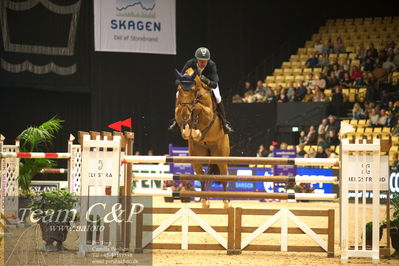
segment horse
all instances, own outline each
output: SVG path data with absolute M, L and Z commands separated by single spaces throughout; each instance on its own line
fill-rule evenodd
M 230 156 L 230 143 L 228 134 L 225 134 L 219 117 L 216 111 L 216 100 L 213 95 L 212 89 L 202 82 L 198 74 L 191 67 L 182 74 L 176 70 L 176 74 L 179 84 L 177 87 L 178 95 L 176 99 L 175 112 L 175 119 L 181 131 L 182 138 L 188 141 L 189 151 L 190 156 Z M 228 171 L 227 164 L 221 163 L 214 165 L 209 165 L 207 174 L 217 174 L 226 175 Z M 201 175 L 205 174 L 201 164 L 195 163 L 191 163 L 196 174 Z M 201 199 L 203 209 L 211 205 L 206 197 Z M 209 181 L 201 181 L 201 190 L 205 192 L 205 187 Z M 229 206 L 229 200 L 223 199 L 225 209 Z M 223 186 L 224 191 L 227 191 L 227 182 L 221 182 Z

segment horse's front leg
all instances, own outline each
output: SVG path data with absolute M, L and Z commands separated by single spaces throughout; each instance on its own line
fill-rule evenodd
M 221 175 L 227 175 L 228 173 L 228 169 L 227 164 L 218 164 L 218 167 Z M 225 199 L 224 197 L 223 202 L 224 204 L 224 208 L 226 208 L 230 207 L 230 199 Z M 220 182 L 222 183 L 224 192 L 228 191 L 227 190 L 227 182 Z
M 197 175 L 204 175 L 204 172 L 202 168 L 202 165 L 198 164 L 192 164 L 194 170 Z M 209 207 L 209 203 L 207 199 L 208 198 L 201 198 L 202 208 L 207 208 Z M 206 181 L 201 181 L 201 191 L 205 191 Z

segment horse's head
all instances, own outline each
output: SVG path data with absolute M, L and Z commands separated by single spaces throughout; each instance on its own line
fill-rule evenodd
M 181 117 L 184 122 L 188 122 L 190 120 L 194 105 L 196 104 L 197 98 L 196 100 L 198 90 L 200 89 L 200 81 L 196 72 L 190 67 L 184 74 L 180 73 L 177 69 L 176 72 L 177 79 L 179 82 L 177 89 L 179 93 L 179 97 L 178 103 L 181 109 Z
M 186 70 L 184 74 L 181 73 L 177 70 L 175 70 L 177 79 L 178 79 L 179 83 L 177 89 L 183 93 L 186 92 L 190 92 L 190 94 L 193 94 L 193 91 L 197 90 L 198 78 L 197 72 L 195 71 L 191 68 L 190 68 Z

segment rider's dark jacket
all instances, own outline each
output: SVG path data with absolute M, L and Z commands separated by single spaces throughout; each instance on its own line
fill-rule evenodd
M 218 78 L 216 63 L 214 61 L 210 60 L 209 60 L 207 65 L 204 69 L 201 74 L 205 76 L 210 80 L 210 85 L 208 85 L 212 88 L 216 88 L 218 84 L 219 80 L 219 76 Z M 192 69 L 196 71 L 198 67 L 197 64 L 197 60 L 196 58 L 192 58 L 186 62 L 181 72 L 183 74 L 187 69 L 191 67 Z M 177 79 L 176 84 L 177 86 L 179 82 Z

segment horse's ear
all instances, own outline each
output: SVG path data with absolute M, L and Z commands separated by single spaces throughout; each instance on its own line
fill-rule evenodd
M 181 79 L 183 75 L 176 69 L 175 70 L 176 78 L 180 80 Z

